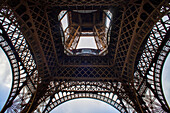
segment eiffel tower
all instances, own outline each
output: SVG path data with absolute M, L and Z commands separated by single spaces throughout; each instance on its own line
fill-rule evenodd
M 164 63 L 170 51 L 170 13 L 169 0 L 0 0 L 0 46 L 8 57 L 12 70 L 12 87 L 8 98 L 1 112 L 20 113 L 25 113 L 40 112 L 44 113 L 49 112 L 61 104 L 70 100 L 78 98 L 93 98 L 108 103 L 122 113 L 169 113 L 170 109 L 164 95 L 162 87 L 162 71 Z M 97 49 L 87 48 L 76 48 L 82 36 L 87 37 L 89 36 L 94 38 Z M 68 22 L 62 20 L 66 17 Z M 64 23 L 69 24 L 64 28 Z

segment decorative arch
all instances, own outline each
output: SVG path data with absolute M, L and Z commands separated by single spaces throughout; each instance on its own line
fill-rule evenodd
M 119 99 L 115 101 L 116 100 L 113 100 L 105 95 L 100 94 L 88 93 L 78 93 L 74 94 L 69 94 L 71 95 L 64 96 L 61 98 L 55 101 L 52 101 L 49 105 L 49 106 L 42 112 L 47 113 L 53 110 L 53 109 L 61 104 L 70 100 L 72 100 L 80 98 L 90 98 L 99 100 L 104 102 L 110 105 L 119 111 L 123 113 L 126 112 L 127 112 L 123 105 L 122 104 Z M 116 102 L 117 101 L 119 102 Z
M 154 26 L 149 35 L 145 45 L 144 46 L 143 50 L 141 48 L 141 51 L 143 51 L 141 56 L 139 62 L 136 66 L 136 70 L 134 74 L 134 84 L 136 89 L 139 96 L 138 98 L 142 98 L 146 106 L 147 105 L 148 106 L 150 111 L 153 112 L 157 112 L 166 111 L 168 112 L 169 107 L 164 95 L 162 87 L 162 72 L 163 66 L 168 55 L 170 51 L 170 45 L 169 43 L 170 39 L 170 35 L 169 22 L 170 24 L 169 14 L 167 14 L 161 18 Z
M 122 96 L 117 93 L 122 91 L 116 88 L 119 87 L 121 87 L 121 83 L 117 82 L 105 82 L 107 83 L 96 82 L 76 81 L 78 82 L 73 81 L 69 81 L 69 82 L 53 82 L 52 81 L 51 86 L 54 86 L 49 89 L 49 93 L 52 92 L 50 95 L 51 96 L 48 96 L 49 94 L 42 100 L 39 103 L 39 105 L 35 111 L 36 112 L 49 112 L 56 107 L 64 102 L 74 99 L 79 98 L 92 98 L 100 100 L 109 104 L 114 107 L 121 112 L 127 112 L 127 111 L 124 105 L 123 101 L 127 101 L 120 97 Z
M 0 31 L 1 29 L 0 36 L 0 46 L 8 57 L 12 70 L 12 85 L 10 93 L 5 105 L 4 106 L 1 112 L 7 111 L 12 112 L 20 112 L 28 102 L 29 102 L 32 95 L 35 91 L 37 86 L 38 72 L 36 68 L 36 65 L 32 54 L 26 41 L 24 37 L 19 29 L 20 28 L 13 13 L 11 9 L 5 6 L 1 8 L 0 13 Z
M 126 7 L 121 7 L 122 9 L 119 17 L 115 21 L 115 29 L 112 29 L 113 37 L 117 37 L 120 39 L 113 39 L 118 42 L 110 47 L 115 48 L 115 52 L 111 53 L 111 58 L 113 62 L 105 62 L 105 57 L 101 63 L 95 62 L 94 63 L 95 68 L 91 68 L 93 72 L 92 76 L 81 76 L 90 71 L 87 68 L 81 69 L 84 65 L 80 65 L 81 62 L 76 61 L 77 58 L 71 59 L 65 63 L 75 64 L 74 69 L 69 65 L 65 67 L 60 65 L 60 63 L 55 63 L 58 61 L 57 57 L 64 57 L 56 52 L 61 50 L 59 40 L 54 43 L 53 37 L 59 35 L 59 30 L 52 27 L 53 21 L 57 23 L 52 17 L 50 22 L 48 16 L 49 12 L 44 11 L 44 7 L 47 3 L 51 7 L 55 6 L 58 2 L 48 1 L 43 2 L 41 1 L 32 1 L 18 0 L 17 2 L 10 0 L 4 0 L 0 6 L 1 12 L 0 19 L 1 23 L 0 42 L 4 51 L 5 51 L 11 61 L 13 68 L 13 86 L 8 100 L 2 112 L 8 109 L 12 111 L 32 112 L 36 109 L 37 112 L 50 111 L 49 106 L 54 107 L 58 105 L 58 101 L 62 103 L 66 101 L 70 98 L 74 99 L 79 97 L 96 98 L 109 103 L 113 102 L 114 107 L 123 112 L 150 112 L 169 111 L 164 97 L 162 97 L 162 90 L 160 81 L 161 79 L 161 75 L 160 71 L 165 59 L 164 52 L 169 53 L 169 45 L 166 46 L 162 53 L 159 53 L 159 49 L 152 48 L 154 44 L 146 43 L 151 45 L 153 52 L 157 52 L 159 56 L 153 55 L 152 50 L 150 51 L 151 60 L 143 61 L 144 66 L 141 67 L 135 64 L 135 58 L 142 43 L 146 38 L 152 27 L 159 19 L 169 11 L 169 4 L 166 0 L 153 2 L 154 0 L 137 0 L 133 3 L 128 1 L 126 2 L 120 1 L 125 4 L 128 3 Z M 101 80 L 99 86 L 94 84 L 87 88 L 83 87 L 88 85 L 78 84 L 66 84 L 73 80 L 78 81 L 83 79 L 80 77 L 85 77 L 84 79 L 93 83 L 89 78 L 93 78 L 92 80 L 96 81 Z M 161 28 L 156 31 L 161 34 L 160 38 L 165 35 Z M 120 81 L 115 83 L 105 82 L 105 78 L 111 81 Z M 161 22 L 164 28 L 165 22 L 160 21 L 160 22 L 156 27 L 158 29 Z M 154 33 L 157 32 L 153 29 L 151 33 L 155 39 Z M 116 6 L 122 5 L 113 0 Z M 169 29 L 166 33 L 169 39 Z M 157 44 L 155 45 L 161 48 L 162 44 L 161 45 Z M 20 33 L 17 37 L 13 34 Z M 56 95 L 60 95 L 60 97 L 56 99 Z M 111 68 L 109 65 L 116 65 Z M 104 68 L 105 73 L 101 74 Z M 65 5 L 65 1 L 60 4 Z M 132 95 L 137 97 L 133 99 Z M 89 62 L 89 64 L 93 64 L 93 62 Z M 93 58 L 94 62 L 97 59 Z M 79 68 L 82 72 L 79 73 Z M 79 85 L 83 86 L 80 89 Z M 71 74 L 73 76 L 66 76 Z M 118 97 L 114 99 L 115 95 Z M 57 46 L 55 47 L 56 42 L 57 42 Z M 99 63 L 102 67 L 98 66 Z M 54 24 L 56 27 L 58 24 Z M 62 96 L 58 93 L 62 93 Z M 76 68 L 77 70 L 73 72 Z M 87 58 L 87 60 L 91 60 Z M 98 73 L 96 77 L 96 73 Z

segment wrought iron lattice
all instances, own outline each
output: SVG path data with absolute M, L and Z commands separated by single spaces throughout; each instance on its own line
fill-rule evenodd
M 170 36 L 169 29 L 170 25 L 169 8 L 169 1 L 165 0 L 118 0 L 87 0 L 89 1 L 81 0 L 77 1 L 69 0 L 26 0 L 28 1 L 22 0 L 2 0 L 0 7 L 0 45 L 8 57 L 12 68 L 13 78 L 11 91 L 7 101 L 1 112 L 9 111 L 10 112 L 49 112 L 62 103 L 75 98 L 94 98 L 105 102 L 114 107 L 122 113 L 127 112 L 151 113 L 158 112 L 170 112 L 170 109 L 164 96 L 161 79 L 162 75 L 162 68 L 170 50 Z M 112 18 L 109 30 L 110 41 L 108 47 L 108 54 L 104 56 L 69 56 L 64 53 L 64 45 L 62 44 L 63 34 L 58 16 L 62 10 L 100 10 L 110 10 L 112 14 Z
M 29 49 L 25 39 L 21 32 L 20 32 L 18 23 L 17 23 L 13 13 L 10 8 L 9 10 L 6 6 L 1 9 L 0 18 L 0 23 L 1 21 L 0 27 L 1 31 L 0 38 L 0 44 L 2 48 L 3 49 L 10 60 L 10 62 L 12 69 L 13 76 L 12 77 L 13 79 L 11 91 L 5 106 L 9 106 L 9 108 L 3 108 L 2 111 L 3 113 L 6 109 L 9 112 L 21 112 L 24 107 L 26 106 L 30 99 L 32 95 L 35 91 L 37 87 L 38 77 L 38 73 L 36 67 L 36 65 L 30 50 Z M 6 13 L 8 16 L 9 17 L 5 17 Z

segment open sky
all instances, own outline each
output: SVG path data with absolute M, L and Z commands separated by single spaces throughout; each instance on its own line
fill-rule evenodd
M 91 113 L 118 113 L 118 111 L 116 109 L 109 105 L 101 101 L 93 99 L 76 99 L 67 102 L 60 105 L 51 112 L 54 113 Z M 0 110 L 1 110 L 9 94 L 12 80 L 12 75 L 10 66 L 8 60 L 6 56 L 0 47 Z M 169 55 L 164 66 L 163 73 L 163 87 L 166 98 L 169 104 L 170 104 L 170 74 L 169 76 L 170 70 L 170 55 Z
M 95 42 L 94 35 L 93 37 L 81 36 L 78 44 L 76 49 L 90 48 L 91 49 L 97 49 L 97 46 Z

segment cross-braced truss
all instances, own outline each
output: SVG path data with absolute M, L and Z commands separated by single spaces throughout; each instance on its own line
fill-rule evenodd
M 121 112 L 137 112 L 141 113 L 170 112 L 170 109 L 165 99 L 162 87 L 162 68 L 170 50 L 170 34 L 169 29 L 170 25 L 169 8 L 169 2 L 166 0 L 114 0 L 87 0 L 89 1 L 81 0 L 76 1 L 68 0 L 26 0 L 2 0 L 0 3 L 0 45 L 8 57 L 12 68 L 12 76 L 13 78 L 11 91 L 7 100 L 1 112 L 9 111 L 10 112 L 49 112 L 62 103 L 72 99 L 81 98 L 94 98 L 106 102 Z M 64 52 L 64 46 L 62 43 L 63 33 L 58 15 L 63 10 L 97 10 L 99 9 L 106 10 L 113 9 L 110 10 L 113 15 L 109 32 L 110 41 L 108 47 L 108 53 L 104 56 L 67 56 Z M 66 46 L 71 47 L 73 36 Z

